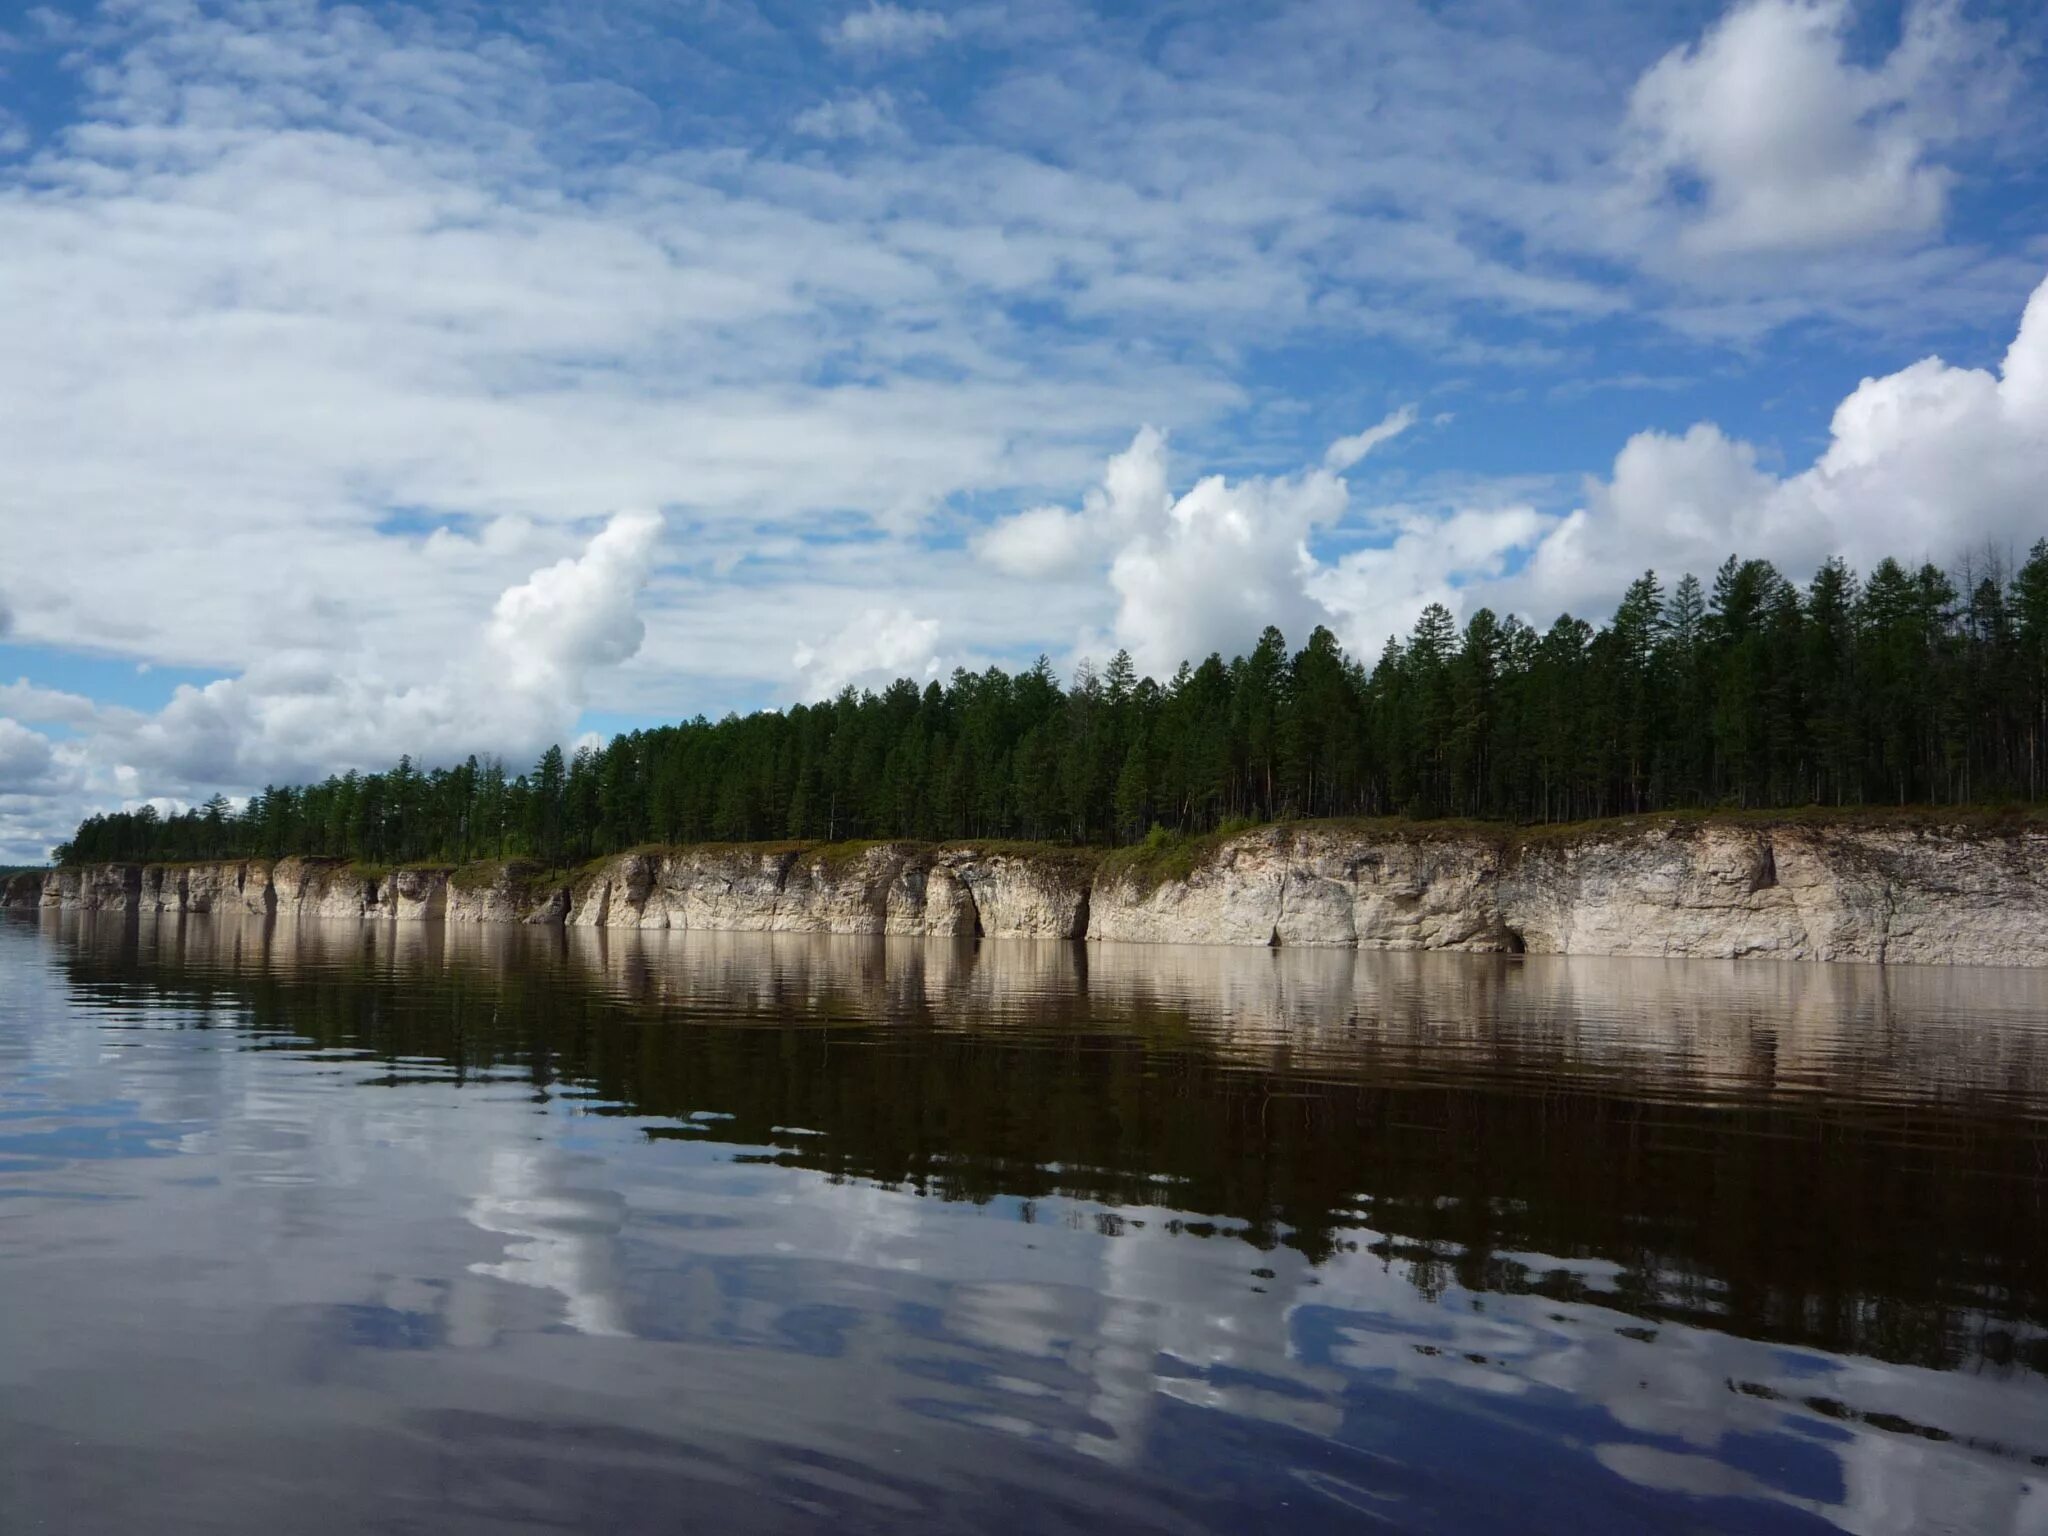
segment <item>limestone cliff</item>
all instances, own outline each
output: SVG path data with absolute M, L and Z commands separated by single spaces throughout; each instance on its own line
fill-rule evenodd
M 1808 825 L 1748 826 L 1709 822 L 1654 825 L 1631 835 L 1563 840 L 1529 850 L 1503 875 L 1501 904 L 1505 920 L 1531 953 L 1743 957 L 1933 964 L 2048 965 L 2048 834 L 2034 829 L 1992 832 L 1958 826 Z
M 568 917 L 570 896 L 567 883 L 548 879 L 536 865 L 518 860 L 477 864 L 457 871 L 447 881 L 444 916 L 451 922 L 506 922 L 530 924 L 560 924 Z
M 880 843 L 851 849 L 705 848 L 631 853 L 601 862 L 572 887 L 569 922 L 576 926 L 951 936 L 1078 938 L 1086 936 L 1090 863 L 1070 856 L 991 853 L 970 846 L 940 847 L 903 843 Z
M 1875 823 L 1768 823 L 1662 818 L 1540 836 L 1491 831 L 1314 827 L 1260 830 L 1225 843 L 1190 874 L 1156 882 L 1113 861 L 1096 884 L 1089 936 L 1106 939 L 1706 958 L 1760 957 L 1930 964 L 2048 965 L 2048 831 Z
M 291 917 L 546 923 L 591 927 L 1340 947 L 1380 949 L 2048 966 L 2048 833 L 2031 824 L 1657 818 L 1545 833 L 1465 826 L 1321 824 L 1255 830 L 1165 862 L 1139 851 L 1106 858 L 1057 849 L 888 843 L 822 849 L 787 845 L 642 850 L 601 860 L 572 878 L 518 864 L 367 873 L 333 860 L 237 861 L 166 866 L 98 865 L 54 870 L 0 887 L 0 904 L 94 911 L 230 912 Z
M 1226 841 L 1185 875 L 1162 879 L 1148 874 L 1142 861 L 1114 860 L 1105 868 L 1092 895 L 1089 937 L 1120 941 L 1370 947 L 1399 950 L 1503 951 L 1517 947 L 1498 905 L 1504 851 L 1496 838 L 1409 831 L 1393 834 L 1310 827 L 1260 830 Z

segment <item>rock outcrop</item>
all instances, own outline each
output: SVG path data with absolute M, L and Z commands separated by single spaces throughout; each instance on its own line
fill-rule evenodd
M 104 912 L 145 910 L 412 921 L 566 923 L 576 927 L 1047 939 L 1452 951 L 2048 966 L 2048 831 L 2019 824 L 1653 818 L 1540 833 L 1488 828 L 1325 824 L 1260 829 L 1221 841 L 1181 868 L 1162 868 L 1143 853 L 1096 858 L 1068 850 L 888 842 L 846 847 L 744 846 L 643 850 L 603 859 L 571 879 L 519 863 L 367 873 L 331 859 L 70 867 L 12 879 L 0 888 L 0 904 Z
M 89 911 L 127 911 L 141 909 L 144 891 L 143 870 L 140 866 L 117 864 L 98 864 L 60 868 L 50 871 L 45 876 L 36 903 L 41 907 Z
M 1050 852 L 1044 857 L 902 843 L 880 843 L 848 849 L 703 848 L 630 853 L 603 861 L 573 886 L 570 922 L 575 926 L 947 936 L 1084 938 L 1090 890 L 1090 864 Z
M 1562 840 L 1526 852 L 1504 876 L 1501 904 L 1505 920 L 1531 953 L 1855 961 L 1924 964 L 2048 965 L 2048 834 L 2029 830 L 1999 834 L 1960 828 L 1796 825 L 1769 827 L 1694 822 L 1652 826 L 1632 835 Z
M 1389 835 L 1313 827 L 1257 830 L 1226 842 L 1187 876 L 1163 880 L 1148 878 L 1143 870 L 1113 863 L 1098 880 L 1092 898 L 1089 937 L 1119 941 L 1361 947 L 1398 950 L 1504 951 L 1518 947 L 1498 907 L 1504 848 L 1491 838 L 1408 833 Z
M 288 858 L 278 861 L 271 874 L 277 912 L 295 916 L 340 918 L 364 916 L 377 910 L 378 883 L 340 860 L 300 858 Z
M 537 865 L 515 860 L 475 865 L 458 871 L 447 881 L 445 915 L 450 922 L 506 922 L 528 924 L 559 924 L 568 919 L 571 895 L 567 882 L 547 879 Z

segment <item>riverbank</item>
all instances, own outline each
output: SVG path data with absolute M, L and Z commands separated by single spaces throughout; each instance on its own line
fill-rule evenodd
M 1611 955 L 2048 966 L 2048 829 L 2027 819 L 1804 815 L 1784 817 L 1654 817 L 1541 830 L 1461 823 L 1303 823 L 1110 852 L 1019 844 L 720 845 L 629 851 L 563 874 L 516 862 L 379 870 L 308 858 L 66 867 L 12 878 L 0 893 L 3 905 L 97 911 L 208 912 L 414 921 L 555 923 L 577 926 Z

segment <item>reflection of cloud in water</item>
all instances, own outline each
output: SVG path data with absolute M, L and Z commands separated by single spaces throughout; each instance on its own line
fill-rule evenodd
M 486 1187 L 471 1200 L 465 1215 L 480 1230 L 513 1238 L 499 1263 L 473 1263 L 468 1271 L 475 1275 L 558 1293 L 565 1299 L 564 1322 L 582 1334 L 625 1337 L 630 1333 L 618 1292 L 615 1245 L 625 1217 L 625 1199 L 614 1191 L 579 1188 L 568 1185 L 560 1153 L 497 1150 L 486 1164 Z
M 1660 1491 L 1762 1498 L 1818 1512 L 1856 1536 L 1901 1536 L 1917 1530 L 2048 1533 L 2048 1500 L 2029 1492 L 2028 1460 L 2048 1452 L 2048 1431 L 2037 1383 L 2022 1374 L 2002 1380 L 1805 1352 L 1677 1324 L 1646 1330 L 1626 1313 L 1532 1296 L 1448 1292 L 1434 1303 L 1355 1252 L 1324 1266 L 1321 1290 L 1295 1293 L 1303 1307 L 1332 1307 L 1333 1358 L 1352 1374 L 1395 1381 L 1408 1389 L 1599 1405 L 1617 1429 L 1643 1438 L 1609 1440 L 1595 1450 L 1603 1467 L 1634 1482 Z M 1776 1486 L 1732 1465 L 1735 1441 L 1800 1435 L 1804 1458 L 1832 1465 L 1831 1477 Z M 1847 1415 L 1917 1421 L 1946 1441 L 1846 1420 Z
M 106 1083 L 158 1121 L 189 1123 L 179 1146 L 256 1189 L 218 1207 L 215 1252 L 255 1232 L 301 1265 L 246 1272 L 252 1309 L 286 1293 L 446 1320 L 449 1345 L 493 1347 L 490 1381 L 519 1353 L 548 1390 L 595 1358 L 612 1393 L 633 1361 L 658 1424 L 677 1411 L 665 1349 L 685 1345 L 747 1382 L 827 1382 L 896 1421 L 932 1410 L 1133 1471 L 1201 1414 L 1348 1448 L 1409 1401 L 1537 1436 L 1592 1489 L 1596 1471 L 1669 1494 L 1767 1499 L 1871 1536 L 1938 1528 L 2048 1536 L 2048 1496 L 2023 1491 L 2048 1443 L 2039 1377 L 2020 1369 L 1945 1372 L 1771 1344 L 1624 1312 L 1641 1282 L 1734 1330 L 1745 1325 L 1710 1267 L 1679 1269 L 1653 1240 L 1487 1206 L 1512 1180 L 1445 1195 L 1433 1142 L 1415 1184 L 1338 1184 L 1339 1250 L 1329 1257 L 1167 1232 L 1175 1218 L 1241 1229 L 1252 1201 L 1201 1209 L 1199 1138 L 1167 1132 L 1221 1127 L 1230 1089 L 1340 1064 L 1371 1084 L 1431 1082 L 1481 1062 L 1506 1086 L 1595 1080 L 1614 1098 L 1711 1099 L 1727 1088 L 1861 1104 L 2040 1094 L 2039 1026 L 1980 1027 L 2048 1014 L 2048 975 L 1804 967 L 907 943 L 803 938 L 307 927 L 291 939 L 233 923 L 151 926 L 151 964 L 214 968 L 251 983 L 247 997 L 138 998 L 100 976 L 99 1021 L 116 1030 L 147 1004 L 155 1023 L 314 1019 L 281 985 L 294 974 L 376 978 L 427 998 L 422 979 L 445 975 L 458 1002 L 487 999 L 498 1038 L 462 1017 L 460 1103 L 434 1013 L 386 1036 L 363 1027 L 385 992 L 328 988 L 318 1049 L 266 1054 L 215 1042 L 95 1055 L 96 1030 L 33 1035 L 53 1070 Z M 1026 1056 L 1006 1055 L 932 1121 L 869 1112 L 917 1103 L 915 1075 L 858 1074 L 889 1050 L 940 1062 L 932 1041 L 997 1041 L 1011 1027 L 1154 1040 L 1190 1110 L 1163 1130 L 1142 1120 L 1166 1095 L 1131 1094 L 1110 1134 L 1087 1144 L 1004 1134 Z M 543 998 L 522 1015 L 475 982 L 548 970 L 608 999 L 721 1021 L 789 1021 L 825 1036 L 839 1023 L 929 1025 L 896 1032 L 685 1142 L 642 1139 L 693 1109 L 748 1108 L 747 1084 L 783 1085 L 771 1031 L 725 1030 L 728 1058 L 689 1053 L 717 1031 L 593 1024 L 608 1082 L 581 1094 Z M 1833 1268 L 1763 1272 L 1789 1306 L 1864 1308 L 1870 1348 L 1900 1349 L 1875 1313 L 1963 1295 L 1899 1287 L 1865 1255 L 1864 1290 L 1798 1289 Z M 1329 1135 L 1296 1144 L 1299 1167 L 1377 1178 L 1357 1097 L 1330 1096 Z M 917 1195 L 888 1183 L 936 1188 L 980 1109 L 991 1130 L 986 1208 Z M 1462 1269 L 1451 1200 L 1463 1199 L 1493 1265 Z M 1516 1292 L 1563 1270 L 1617 1306 Z M 1370 1488 L 1318 1472 L 1317 1496 L 1374 1514 Z M 1057 1173 L 1064 1195 L 1033 1186 L 1036 1222 L 1015 1220 L 1019 1172 Z M 1566 1181 L 1523 1191 L 1561 1211 L 1605 1188 Z M 491 1088 L 540 1062 L 554 1098 Z M 730 1161 L 761 1150 L 746 1138 L 790 1137 L 781 1165 Z M 1406 1254 L 1445 1255 L 1427 1292 L 1409 1280 Z M 804 1408 L 836 1426 L 848 1411 L 820 1401 Z M 354 1244 L 384 1291 L 361 1289 Z M 574 1114 L 600 1096 L 630 1114 Z M 1283 1213 L 1270 1180 L 1246 1186 Z

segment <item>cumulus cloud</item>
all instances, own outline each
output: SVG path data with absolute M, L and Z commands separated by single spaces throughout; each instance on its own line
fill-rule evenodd
M 1557 519 L 1523 503 L 1494 507 L 1457 507 L 1450 509 L 1383 508 L 1375 514 L 1376 533 L 1384 542 L 1351 552 L 1309 574 L 1308 588 L 1332 616 L 1333 628 L 1353 651 L 1370 661 L 1388 637 L 1405 634 L 1428 605 L 1437 602 L 1456 614 L 1489 600 L 1486 588 L 1557 526 Z
M 2048 371 L 2048 280 L 2030 299 L 1999 370 L 1960 368 L 1932 356 L 1887 375 L 1866 378 L 1833 411 L 1828 445 L 1806 469 L 1784 475 L 1770 470 L 1759 447 L 1704 421 L 1681 433 L 1642 431 L 1624 443 L 1607 475 L 1589 480 L 1583 502 L 1560 519 L 1527 508 L 1404 510 L 1392 516 L 1395 535 L 1386 545 L 1353 552 L 1311 580 L 1322 601 L 1347 615 L 1343 633 L 1353 645 L 1372 645 L 1432 599 L 1464 613 L 1483 603 L 1545 623 L 1562 610 L 1603 619 L 1627 582 L 1649 567 L 1671 580 L 1688 571 L 1706 577 L 1730 554 L 1768 558 L 1799 580 L 1833 554 L 1864 570 L 1885 556 L 1942 562 L 1988 545 L 2020 551 L 2048 534 Z
M 1074 573 L 1105 557 L 1136 529 L 1156 523 L 1169 512 L 1172 502 L 1166 482 L 1166 435 L 1150 424 L 1140 429 L 1129 448 L 1110 458 L 1099 486 L 1089 489 L 1078 512 L 1050 505 L 1032 508 L 996 522 L 976 541 L 980 555 L 1004 573 L 1031 579 Z
M 567 709 L 579 704 L 583 676 L 594 669 L 616 665 L 637 652 L 646 630 L 633 602 L 648 576 L 663 520 L 655 512 L 639 511 L 616 514 L 579 557 L 563 559 L 503 593 L 495 605 L 489 629 L 490 644 L 507 664 L 512 688 Z
M 1412 427 L 1419 418 L 1413 405 L 1404 405 L 1391 413 L 1380 422 L 1356 434 L 1339 439 L 1330 445 L 1325 455 L 1325 467 L 1336 473 L 1341 473 L 1353 467 L 1379 447 Z
M 1525 505 L 1466 508 L 1378 508 L 1354 517 L 1342 472 L 1415 423 L 1416 410 L 1404 406 L 1373 426 L 1330 444 L 1321 463 L 1292 476 L 1204 477 L 1182 495 L 1171 491 L 1166 438 L 1149 426 L 1108 463 L 1101 485 L 1087 493 L 1079 510 L 1037 507 L 998 522 L 977 544 L 980 557 L 1011 577 L 1044 582 L 1100 571 L 1115 605 L 1106 634 L 1083 636 L 1080 649 L 1127 648 L 1143 670 L 1162 676 L 1213 651 L 1239 652 L 1271 623 L 1298 643 L 1314 625 L 1327 624 L 1352 646 L 1371 650 L 1391 630 L 1402 629 L 1430 601 L 1458 602 L 1461 585 L 1498 576 L 1556 522 Z M 1330 564 L 1312 551 L 1317 537 L 1342 525 L 1375 542 Z
M 20 721 L 77 725 L 89 722 L 98 714 L 98 707 L 87 697 L 69 692 L 41 687 L 24 677 L 11 684 L 0 684 L 0 713 Z
M 1291 477 L 1205 478 L 1179 497 L 1168 489 L 1165 438 L 1148 429 L 1124 452 L 1078 511 L 1037 507 L 998 524 L 978 546 L 982 558 L 1015 579 L 1057 582 L 1100 571 L 1115 611 L 1106 636 L 1082 639 L 1082 649 L 1121 644 L 1155 675 L 1212 650 L 1243 650 L 1269 622 L 1298 642 L 1312 623 L 1328 623 L 1354 652 L 1369 657 L 1434 601 L 1463 616 L 1483 604 L 1545 625 L 1562 610 L 1602 620 L 1627 583 L 1646 568 L 1708 576 L 1730 553 L 1768 558 L 1799 579 L 1837 553 L 1864 570 L 1884 556 L 1942 561 L 1988 545 L 2022 549 L 2048 533 L 2048 280 L 2035 291 L 1999 371 L 1956 367 L 1934 357 L 1862 383 L 1835 408 L 1828 445 L 1807 469 L 1780 475 L 1757 446 L 1704 421 L 1681 433 L 1642 431 L 1623 444 L 1606 476 L 1588 479 L 1582 504 L 1560 515 L 1518 497 L 1351 508 L 1345 483 L 1330 469 L 1390 423 L 1334 444 L 1320 466 Z M 1324 534 L 1353 546 L 1333 558 L 1315 551 Z
M 50 773 L 54 762 L 54 748 L 48 738 L 10 718 L 0 715 L 0 795 L 19 794 L 42 786 Z
M 977 547 L 985 558 L 1008 575 L 1029 578 L 1041 578 L 1074 571 L 1084 565 L 1096 541 L 1086 517 L 1056 506 L 1035 507 L 1003 519 L 980 536 Z
M 200 686 L 182 685 L 158 712 L 98 709 L 77 748 L 90 793 L 125 801 L 184 790 L 194 794 L 319 777 L 351 767 L 382 767 L 406 752 L 427 763 L 494 751 L 521 761 L 572 735 L 593 676 L 632 657 L 644 631 L 634 603 L 649 574 L 662 521 L 648 512 L 614 516 L 578 555 L 545 567 L 503 592 L 469 644 L 450 653 L 414 656 L 409 671 L 394 671 L 376 655 L 289 647 L 262 658 L 241 673 Z M 29 701 L 57 710 L 69 696 L 30 688 Z
M 1182 659 L 1237 646 L 1269 622 L 1298 637 L 1320 617 L 1306 585 L 1316 566 L 1307 546 L 1312 530 L 1334 523 L 1344 512 L 1348 496 L 1342 480 L 1319 467 L 1296 477 L 1248 478 L 1233 484 L 1221 476 L 1206 477 L 1172 504 L 1163 519 L 1138 531 L 1115 555 L 1108 577 L 1117 599 L 1113 636 L 1146 670 L 1165 675 Z
M 1312 530 L 1334 523 L 1344 512 L 1349 494 L 1341 478 L 1322 466 L 1292 477 L 1205 478 L 1179 497 L 1169 489 L 1166 435 L 1148 426 L 1108 463 L 1101 484 L 1087 493 L 1077 512 L 1050 507 L 1033 508 L 996 524 L 977 546 L 982 557 L 1008 575 L 1032 580 L 1102 569 L 1116 602 L 1109 640 L 1130 651 L 1142 669 L 1167 674 L 1183 659 L 1238 645 L 1269 622 L 1287 627 L 1320 621 L 1324 614 L 1305 586 L 1315 564 L 1307 549 Z
M 947 18 L 939 13 L 897 6 L 883 1 L 849 13 L 825 32 L 826 40 L 839 49 L 871 55 L 904 55 L 918 53 L 950 35 L 952 28 Z
M 1704 423 L 1683 434 L 1639 433 L 1621 449 L 1609 478 L 1591 484 L 1587 501 L 1543 540 L 1515 587 L 1530 603 L 1598 606 L 1644 566 L 1706 573 L 1730 553 L 1764 555 L 1800 576 L 1834 553 L 1864 568 L 1886 555 L 1940 561 L 1988 544 L 2023 549 L 2048 531 L 2048 318 L 2048 281 L 2033 294 L 1999 371 L 1959 368 L 1931 356 L 1887 376 L 1866 378 L 1833 412 L 1828 446 L 1808 469 L 1782 477 L 1760 468 L 1757 448 Z
M 888 91 L 879 89 L 845 95 L 818 103 L 797 114 L 791 121 L 791 128 L 799 134 L 822 139 L 868 140 L 894 133 L 898 126 L 894 99 Z
M 1989 54 L 1990 34 L 1967 26 L 1950 0 L 1925 0 L 1908 8 L 1904 35 L 1893 53 L 1873 69 L 1848 59 L 1846 37 L 1852 14 L 1846 0 L 1747 0 L 1730 11 L 1697 42 L 1671 51 L 1639 80 L 1630 102 L 1630 121 L 1638 167 L 1660 190 L 1697 188 L 1697 206 L 1689 207 L 1683 242 L 1701 255 L 1802 251 L 1933 230 L 1943 219 L 1951 177 L 1934 152 L 1976 113 L 1959 111 L 1965 92 L 1988 93 L 2000 77 Z
M 941 664 L 934 650 L 941 628 L 938 620 L 919 616 L 905 608 L 890 610 L 870 608 L 834 635 L 817 643 L 799 644 L 792 657 L 803 697 L 814 700 L 830 698 L 849 685 L 884 684 L 900 677 L 936 677 Z

